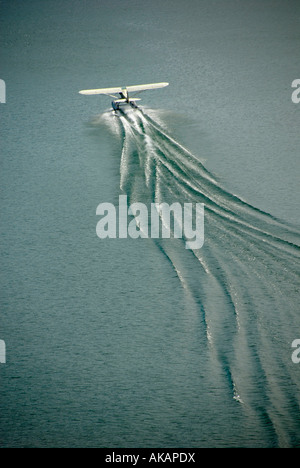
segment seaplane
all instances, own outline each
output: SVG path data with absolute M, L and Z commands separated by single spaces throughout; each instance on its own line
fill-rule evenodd
M 116 87 L 96 89 L 83 90 L 79 91 L 79 94 L 88 95 L 106 95 L 115 99 L 112 102 L 112 107 L 114 111 L 120 110 L 120 106 L 129 104 L 132 108 L 137 108 L 136 102 L 142 100 L 139 98 L 134 98 L 137 94 L 145 90 L 157 89 L 165 87 L 170 84 L 166 82 L 160 82 L 162 83 L 157 83 L 137 85 L 120 87 Z M 129 95 L 129 93 L 135 93 L 131 98 Z M 118 92 L 119 96 L 114 95 Z

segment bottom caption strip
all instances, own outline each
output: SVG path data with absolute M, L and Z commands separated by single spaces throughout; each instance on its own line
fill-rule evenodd
M 191 451 L 170 450 L 170 449 L 165 450 L 161 449 L 157 451 L 146 449 L 133 449 L 130 451 L 121 451 L 119 450 L 103 452 L 103 461 L 108 464 L 121 463 L 132 465 L 132 466 L 162 463 L 196 463 L 196 452 L 191 450 Z

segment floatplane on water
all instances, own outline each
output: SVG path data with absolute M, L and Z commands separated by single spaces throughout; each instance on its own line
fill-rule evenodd
M 115 98 L 112 102 L 112 106 L 115 111 L 120 110 L 120 106 L 128 104 L 135 108 L 137 107 L 136 102 L 140 100 L 140 98 L 135 98 L 135 95 L 145 90 L 156 89 L 166 87 L 170 83 L 163 82 L 161 83 L 156 83 L 139 85 L 120 87 L 116 87 L 96 89 L 83 90 L 79 91 L 80 94 L 87 95 L 94 95 L 101 94 L 109 96 Z M 132 98 L 129 95 L 131 92 L 135 93 Z M 119 97 L 114 94 L 118 93 Z

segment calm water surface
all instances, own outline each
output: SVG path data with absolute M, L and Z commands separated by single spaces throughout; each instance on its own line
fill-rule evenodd
M 291 361 L 293 339 L 300 338 L 299 297 L 299 107 L 291 102 L 291 82 L 299 77 L 300 13 L 298 1 L 200 1 L 55 1 L 39 2 L 1 1 L 1 77 L 7 85 L 7 103 L 1 105 L 1 263 L 0 338 L 6 341 L 7 363 L 0 365 L 0 447 L 296 447 L 300 445 L 300 366 Z M 205 204 L 205 244 L 201 250 L 187 251 L 180 240 L 124 239 L 99 239 L 96 235 L 96 207 L 103 202 L 118 204 L 119 194 L 127 194 L 130 201 L 200 202 Z M 153 82 L 170 81 L 170 87 L 143 94 L 142 108 L 115 117 L 109 109 L 109 98 L 78 96 L 79 89 Z

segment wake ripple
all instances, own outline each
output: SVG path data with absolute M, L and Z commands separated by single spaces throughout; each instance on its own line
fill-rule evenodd
M 299 441 L 300 375 L 297 366 L 291 363 L 291 344 L 299 327 L 299 313 L 300 233 L 296 228 L 254 207 L 226 190 L 195 156 L 174 139 L 163 125 L 141 108 L 120 113 L 117 117 L 112 114 L 106 114 L 106 122 L 123 140 L 120 168 L 120 189 L 128 195 L 130 205 L 134 202 L 153 203 L 205 203 L 205 243 L 201 250 L 187 251 L 181 239 L 157 239 L 153 241 L 170 262 L 184 289 L 196 303 L 202 318 L 205 340 L 228 383 L 228 391 L 236 401 L 242 405 L 247 415 L 253 418 L 269 435 L 272 444 L 276 446 L 295 446 Z

